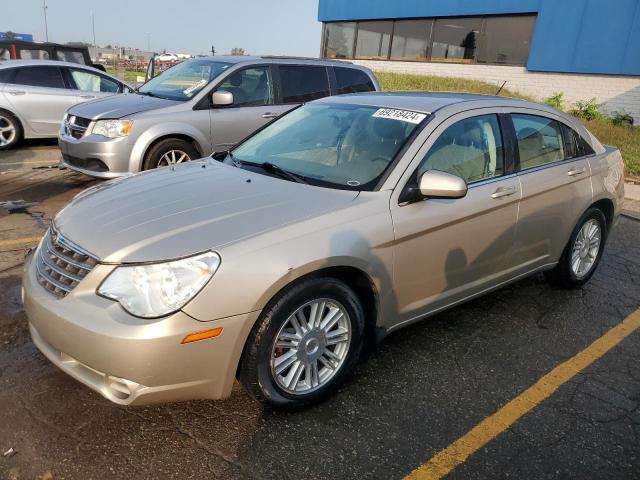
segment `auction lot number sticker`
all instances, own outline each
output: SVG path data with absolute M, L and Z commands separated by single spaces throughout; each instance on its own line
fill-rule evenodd
M 428 116 L 425 114 L 410 111 L 386 108 L 381 108 L 376 111 L 373 115 L 373 117 L 378 118 L 383 118 L 403 121 L 415 124 L 418 124 Z

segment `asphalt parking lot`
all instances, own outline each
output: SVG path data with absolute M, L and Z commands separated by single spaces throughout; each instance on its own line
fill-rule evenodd
M 474 479 L 517 478 L 640 479 L 640 329 L 627 329 L 606 349 L 589 347 L 640 308 L 640 222 L 624 216 L 610 237 L 600 268 L 586 288 L 569 292 L 550 288 L 541 276 L 533 277 L 390 335 L 379 348 L 365 359 L 335 397 L 311 410 L 287 415 L 260 407 L 237 386 L 229 399 L 216 402 L 202 401 L 133 408 L 117 407 L 56 369 L 31 344 L 20 299 L 20 277 L 23 252 L 41 235 L 53 216 L 77 192 L 95 183 L 90 178 L 54 168 L 32 169 L 57 162 L 25 163 L 57 155 L 54 146 L 37 144 L 0 157 L 0 200 L 38 202 L 23 213 L 0 212 L 0 478 L 17 479 L 50 478 L 279 478 L 403 478 L 442 451 L 450 452 L 460 438 L 470 452 L 468 459 L 462 454 L 447 478 Z M 525 405 L 510 423 L 492 415 L 541 380 L 549 395 Z M 567 369 L 575 368 L 574 358 L 586 348 L 592 357 L 585 369 L 576 369 L 553 389 L 544 376 L 568 360 Z M 482 444 L 472 432 L 481 424 L 489 441 Z M 413 478 L 438 478 L 425 470 L 417 470 Z

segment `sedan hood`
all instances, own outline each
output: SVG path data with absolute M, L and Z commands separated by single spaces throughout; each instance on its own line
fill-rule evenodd
M 94 120 L 105 119 L 116 119 L 137 113 L 176 105 L 182 103 L 177 101 L 158 98 L 137 94 L 124 94 L 122 95 L 116 95 L 79 104 L 72 107 L 69 111 L 70 114 Z
M 210 159 L 202 162 L 191 162 L 173 169 L 165 168 L 102 184 L 79 194 L 55 219 L 56 227 L 62 235 L 105 262 L 144 262 L 178 258 L 213 249 L 299 221 L 335 210 L 349 203 L 357 196 L 357 192 L 329 189 L 300 184 L 251 172 L 219 163 Z

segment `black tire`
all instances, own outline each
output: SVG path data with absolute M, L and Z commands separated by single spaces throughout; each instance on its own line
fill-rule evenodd
M 192 144 L 184 140 L 176 138 L 168 138 L 158 142 L 150 148 L 145 157 L 143 165 L 143 170 L 148 170 L 157 168 L 160 161 L 165 154 L 174 150 L 186 153 L 190 161 L 201 157 Z
M 364 313 L 359 298 L 349 286 L 335 278 L 327 277 L 318 277 L 300 281 L 280 294 L 266 306 L 249 336 L 240 362 L 239 381 L 253 398 L 265 404 L 283 410 L 297 410 L 317 404 L 332 394 L 353 370 L 360 356 L 364 335 Z M 308 393 L 289 394 L 276 383 L 270 367 L 271 357 L 275 339 L 280 329 L 292 313 L 308 302 L 321 298 L 327 298 L 339 302 L 347 312 L 351 328 L 351 339 L 345 360 L 333 376 L 323 385 Z
M 550 283 L 555 286 L 566 289 L 573 289 L 578 288 L 586 284 L 595 272 L 602 256 L 608 232 L 606 218 L 604 214 L 600 209 L 592 207 L 586 211 L 577 223 L 557 265 L 554 269 L 545 272 L 545 276 Z M 587 273 L 579 278 L 574 272 L 571 265 L 571 260 L 573 248 L 577 237 L 583 225 L 591 220 L 595 220 L 600 225 L 601 236 L 599 248 L 594 264 Z
M 0 150 L 8 150 L 15 147 L 19 143 L 22 138 L 23 134 L 23 129 L 21 124 L 17 117 L 11 113 L 5 110 L 0 110 L 0 128 L 7 127 L 13 127 L 14 133 L 12 140 L 5 144 L 0 140 Z M 1 132 L 0 135 L 4 135 Z

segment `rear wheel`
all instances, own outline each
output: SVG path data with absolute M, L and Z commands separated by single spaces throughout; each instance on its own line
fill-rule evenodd
M 149 151 L 146 156 L 143 167 L 144 171 L 145 170 L 166 166 L 170 166 L 189 161 L 199 158 L 199 154 L 192 144 L 182 139 L 170 138 L 156 143 Z
M 364 313 L 357 295 L 345 283 L 333 278 L 314 278 L 300 282 L 283 293 L 277 300 L 266 307 L 248 339 L 241 363 L 239 379 L 251 396 L 264 403 L 283 409 L 300 409 L 317 403 L 331 394 L 354 367 L 362 349 L 364 325 Z
M 12 148 L 19 142 L 22 137 L 23 132 L 22 127 L 18 119 L 12 114 L 4 110 L 0 110 L 0 150 L 7 150 Z
M 607 232 L 607 225 L 606 218 L 602 211 L 596 208 L 590 208 L 579 220 L 561 257 L 557 266 L 553 270 L 545 272 L 547 279 L 553 284 L 565 288 L 575 288 L 586 284 L 595 271 L 603 253 Z

